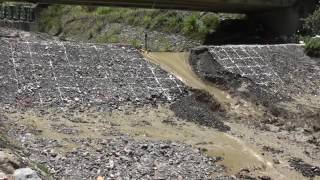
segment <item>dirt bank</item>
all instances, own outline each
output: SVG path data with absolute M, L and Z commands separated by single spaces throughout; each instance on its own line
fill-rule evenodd
M 256 45 L 244 46 L 241 45 L 237 46 L 222 46 L 204 47 L 196 49 L 192 52 L 190 61 L 195 72 L 202 78 L 215 84 L 222 89 L 224 89 L 234 96 L 239 96 L 255 104 L 260 105 L 273 116 L 278 118 L 279 123 L 302 127 L 306 125 L 311 128 L 318 129 L 319 123 L 319 102 L 320 93 L 318 87 L 320 86 L 319 77 L 319 67 L 316 60 L 308 57 L 303 53 L 303 48 L 298 45 L 280 45 L 262 46 Z M 303 123 L 300 119 L 304 119 Z
M 262 92 L 271 97 L 287 97 L 273 101 L 275 105 L 285 108 L 281 103 L 296 102 L 291 99 L 298 98 L 314 110 L 320 106 L 315 98 L 306 99 L 295 95 L 297 91 L 279 90 L 279 95 L 271 90 L 278 86 L 274 83 L 262 85 L 255 82 L 255 78 L 247 77 L 228 70 L 222 63 L 214 60 L 213 55 L 204 62 L 202 58 L 221 51 L 221 49 L 214 49 L 189 56 L 185 53 L 152 53 L 141 55 L 139 51 L 129 46 L 66 42 L 41 34 L 5 29 L 0 31 L 7 36 L 0 38 L 1 74 L 0 119 L 2 134 L 22 152 L 22 159 L 44 176 L 50 176 L 56 179 L 86 179 L 101 176 L 108 178 L 124 177 L 128 178 L 165 179 L 173 178 L 178 179 L 246 179 L 250 178 L 263 179 L 301 179 L 316 178 L 320 160 L 318 137 L 320 132 L 315 128 L 316 116 L 310 116 L 304 127 L 295 119 L 286 118 L 282 114 L 275 116 L 278 108 L 272 109 L 270 104 L 256 99 L 269 100 L 257 92 Z M 303 87 L 307 96 L 318 82 L 314 76 L 307 81 L 302 74 L 296 85 L 289 84 L 298 88 L 302 82 L 309 82 L 308 87 Z M 311 68 L 315 67 L 299 61 L 302 67 Z M 280 77 L 276 69 L 270 77 Z M 302 72 L 310 72 L 306 70 L 297 68 Z M 315 73 L 305 74 L 309 77 Z M 197 61 L 193 57 L 201 57 Z M 257 51 L 262 57 L 263 52 Z
M 210 53 L 205 47 L 192 52 L 190 58 L 184 54 L 171 53 L 149 53 L 145 55 L 149 60 L 158 64 L 164 69 L 175 74 L 180 79 L 187 84 L 192 87 L 209 93 L 203 102 L 205 103 L 207 108 L 212 107 L 209 112 L 212 116 L 208 118 L 210 123 L 223 122 L 227 125 L 231 134 L 237 136 L 243 141 L 251 144 L 255 144 L 262 154 L 269 158 L 275 167 L 286 174 L 293 172 L 286 167 L 292 166 L 307 177 L 314 177 L 319 166 L 319 153 L 317 141 L 319 134 L 316 127 L 319 119 L 315 116 L 309 116 L 301 114 L 300 118 L 306 120 L 303 125 L 298 119 L 292 119 L 276 113 L 277 110 L 286 103 L 295 103 L 293 98 L 294 94 L 284 90 L 278 92 L 283 94 L 276 94 L 265 85 L 257 83 L 254 78 L 250 78 L 233 72 L 226 68 L 224 64 L 214 59 Z M 183 97 L 179 106 L 172 105 L 174 108 L 179 107 L 180 111 L 184 107 L 183 104 L 187 105 L 182 114 L 189 117 L 183 117 L 193 119 L 198 123 L 203 123 L 202 118 L 207 116 L 195 109 L 201 109 L 201 105 L 192 101 L 192 97 L 186 97 L 190 99 L 185 101 Z M 315 95 L 313 100 L 305 98 L 304 102 L 309 105 L 304 108 L 312 107 L 314 113 L 320 107 Z M 306 162 L 300 163 L 299 167 L 290 162 L 297 157 L 301 157 Z M 295 82 L 299 83 L 307 78 L 303 74 L 299 74 L 300 79 Z M 302 87 L 307 93 L 309 89 L 315 88 L 312 82 L 309 87 Z M 289 179 L 303 179 L 302 175 L 294 175 Z M 273 50 L 283 50 L 283 46 L 274 46 Z M 285 176 L 279 175 L 276 179 L 287 179 L 289 175 Z M 197 77 L 191 69 L 193 69 L 201 76 Z M 247 63 L 248 68 L 253 66 Z M 187 63 L 190 59 L 191 66 Z M 211 102 L 213 97 L 214 107 Z M 305 68 L 304 64 L 299 68 Z M 226 167 L 232 167 L 231 163 Z M 276 98 L 277 96 L 286 98 Z M 240 46 L 242 49 L 246 46 Z M 246 48 L 252 48 L 251 45 Z M 275 62 L 280 59 L 274 59 Z

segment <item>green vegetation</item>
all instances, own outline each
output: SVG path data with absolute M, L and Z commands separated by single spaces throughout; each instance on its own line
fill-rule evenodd
M 51 174 L 49 168 L 44 165 L 40 163 L 35 162 L 31 164 L 32 167 L 39 172 L 41 172 L 41 175 L 45 177 L 46 177 L 47 180 L 52 180 L 54 179 Z
M 106 18 L 109 22 L 113 22 L 124 23 L 134 26 L 140 26 L 150 30 L 155 30 L 164 32 L 175 33 L 180 33 L 196 39 L 202 39 L 207 33 L 215 31 L 219 24 L 219 17 L 215 14 L 210 13 L 204 14 L 198 12 L 188 13 L 181 11 L 154 10 L 140 9 L 113 8 L 108 7 L 99 7 L 95 12 L 98 16 L 102 16 Z
M 162 44 L 162 47 L 158 50 L 166 52 L 167 51 L 171 51 L 169 50 L 173 47 L 172 46 L 168 40 L 164 38 L 160 38 L 159 41 L 160 44 Z
M 314 57 L 320 57 L 320 37 L 317 37 L 309 39 L 306 43 L 305 50 L 308 55 Z
M 206 34 L 215 31 L 219 24 L 219 19 L 217 16 L 213 16 L 208 14 L 201 17 L 199 17 L 199 14 L 195 13 L 192 14 L 192 15 L 185 18 L 183 22 L 182 32 L 187 35 L 188 35 L 193 38 L 204 38 Z
M 130 41 L 129 40 L 129 44 L 130 44 L 134 47 L 140 49 L 138 48 L 142 48 L 141 47 L 142 42 L 140 40 L 134 39 Z
M 81 34 L 87 38 L 91 38 L 100 32 L 107 23 L 118 23 L 141 27 L 152 30 L 169 33 L 178 33 L 197 40 L 203 39 L 207 33 L 215 31 L 219 24 L 219 18 L 216 14 L 210 13 L 176 11 L 158 10 L 138 9 L 118 8 L 104 7 L 92 8 L 77 6 L 61 6 L 57 5 L 49 7 L 42 12 L 38 30 L 55 35 L 63 34 L 69 37 L 76 36 L 76 34 Z M 104 35 L 101 35 L 97 38 L 98 42 L 102 42 L 117 41 L 116 37 L 117 33 L 113 34 L 108 33 Z M 83 34 L 84 30 L 86 33 Z
M 97 35 L 96 39 L 95 37 L 95 42 L 99 43 L 103 43 L 107 42 L 112 43 L 119 43 L 120 41 L 120 40 L 119 36 L 121 32 L 121 28 L 118 26 L 114 26 L 112 27 L 107 31 L 101 34 Z M 96 29 L 97 32 L 101 31 L 101 29 Z M 97 27 L 102 27 L 100 26 L 99 26 Z
M 314 13 L 305 19 L 304 28 L 307 32 L 308 34 L 315 35 L 320 34 L 320 6 Z
M 304 20 L 304 23 L 303 28 L 305 32 L 301 38 L 305 43 L 305 51 L 309 56 L 316 57 L 320 57 L 320 37 L 315 37 L 311 38 L 311 37 L 316 35 L 320 35 L 320 7 L 318 7 L 316 11 Z

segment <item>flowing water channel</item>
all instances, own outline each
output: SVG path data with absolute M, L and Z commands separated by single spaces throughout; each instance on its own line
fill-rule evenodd
M 263 175 L 269 176 L 273 179 L 306 179 L 296 172 L 289 170 L 278 170 L 271 160 L 273 158 L 264 156 L 260 152 L 258 148 L 228 133 L 221 132 L 211 128 L 204 129 L 193 125 L 191 128 L 187 126 L 184 127 L 189 135 L 181 139 L 181 137 L 177 136 L 166 138 L 186 142 L 195 146 L 206 149 L 206 153 L 210 156 L 218 156 L 223 157 L 222 164 L 228 168 L 230 174 L 236 173 L 245 168 L 258 170 Z M 143 55 L 147 60 L 158 65 L 163 69 L 173 74 L 188 86 L 193 88 L 203 90 L 211 94 L 215 99 L 226 107 L 227 107 L 229 111 L 237 112 L 242 111 L 241 109 L 236 110 L 232 107 L 237 101 L 226 92 L 216 87 L 211 82 L 206 82 L 198 77 L 193 71 L 189 63 L 189 53 L 182 52 L 182 53 L 161 52 L 143 53 Z M 260 111 L 257 109 L 252 107 L 251 111 Z M 262 112 L 250 112 L 258 115 Z M 182 130 L 177 129 L 173 132 L 178 132 Z M 164 132 L 168 131 L 166 126 Z
M 225 133 L 212 128 L 201 126 L 194 123 L 178 118 L 168 105 L 161 105 L 157 107 L 144 107 L 138 108 L 130 107 L 123 107 L 123 110 L 108 112 L 98 111 L 93 109 L 83 112 L 65 112 L 58 108 L 45 109 L 46 113 L 41 113 L 36 110 L 29 110 L 26 112 L 16 112 L 6 114 L 11 121 L 19 123 L 20 126 L 31 127 L 30 129 L 41 130 L 35 135 L 41 138 L 55 140 L 62 142 L 62 146 L 56 150 L 62 153 L 70 151 L 78 146 L 70 139 L 77 138 L 84 138 L 103 139 L 125 134 L 137 139 L 160 140 L 186 143 L 201 150 L 209 156 L 222 157 L 223 159 L 220 163 L 226 167 L 229 175 L 233 175 L 244 169 L 249 169 L 257 175 L 266 175 L 274 179 L 304 179 L 300 174 L 295 171 L 278 169 L 277 165 L 273 164 L 272 158 L 262 154 L 260 149 L 256 146 L 235 136 L 232 131 Z M 192 70 L 188 62 L 189 53 L 146 53 L 145 59 L 160 66 L 165 70 L 173 74 L 190 87 L 207 91 L 212 95 L 220 102 L 225 104 L 225 106 L 230 108 L 235 100 L 228 93 L 217 88 L 213 85 L 200 79 Z M 51 127 L 62 127 L 71 129 L 77 134 L 62 134 Z M 232 129 L 238 127 L 226 122 Z M 248 131 L 251 129 L 243 129 L 242 131 Z

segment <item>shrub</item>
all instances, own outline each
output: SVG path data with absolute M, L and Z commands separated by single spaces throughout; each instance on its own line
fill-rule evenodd
M 315 35 L 320 34 L 320 6 L 316 11 L 304 20 L 304 26 L 303 26 L 307 31 L 313 35 Z
M 99 35 L 95 38 L 96 42 L 101 43 L 119 43 L 120 41 L 121 27 L 119 26 L 111 26 L 107 31 L 100 35 Z M 96 32 L 98 31 L 93 31 Z
M 131 40 L 130 40 L 129 44 L 138 49 L 140 49 L 142 46 L 142 41 L 141 41 L 137 39 L 133 39 Z
M 40 17 L 41 17 L 39 22 L 38 25 L 39 30 L 43 32 L 48 32 L 52 31 L 53 28 L 54 30 L 53 34 L 56 35 L 60 31 L 62 24 L 62 16 L 64 12 L 62 11 L 64 10 L 62 6 L 58 5 L 54 5 L 56 6 L 49 6 L 48 9 L 46 9 L 42 11 Z
M 150 25 L 152 21 L 152 17 L 150 16 L 146 16 L 144 17 L 143 18 L 143 26 L 146 28 L 148 28 Z
M 150 29 L 160 29 L 164 27 L 165 27 L 167 20 L 167 18 L 165 14 L 161 14 L 161 13 L 159 14 L 155 17 L 154 17 L 153 21 L 150 26 Z
M 201 17 L 200 13 L 193 13 L 192 15 L 185 17 L 183 24 L 182 32 L 186 35 L 191 37 L 195 39 L 203 39 L 207 34 L 215 31 L 220 23 L 219 18 L 217 15 L 209 13 L 202 16 Z
M 320 37 L 314 37 L 316 38 L 312 38 L 306 42 L 305 50 L 308 55 L 314 57 L 320 57 Z
M 95 38 L 100 34 L 106 23 L 122 23 L 134 26 L 137 26 L 152 30 L 169 33 L 174 33 L 183 34 L 188 37 L 199 40 L 203 39 L 205 35 L 216 30 L 216 29 L 219 24 L 219 17 L 212 13 L 208 13 L 176 11 L 160 10 L 136 9 L 105 7 L 66 6 L 56 5 L 54 6 L 50 6 L 44 10 L 40 17 L 39 30 L 44 32 L 48 32 L 54 35 L 65 34 L 69 37 L 78 34 L 85 34 L 78 31 L 90 30 L 91 36 Z M 103 35 L 99 37 L 100 41 L 106 41 L 110 35 Z
M 220 24 L 219 17 L 217 15 L 207 14 L 201 18 L 202 21 L 204 26 L 205 26 L 207 33 L 211 33 L 215 31 L 219 25 Z
M 183 20 L 182 17 L 178 16 L 173 16 L 175 17 L 169 17 L 168 20 L 166 31 L 169 32 L 177 33 L 181 31 L 182 25 Z
M 98 7 L 96 10 L 96 14 L 99 15 L 105 15 L 110 13 L 114 11 L 114 9 L 109 7 Z
M 192 15 L 187 17 L 186 17 L 183 23 L 183 27 L 182 32 L 188 35 L 191 35 L 195 33 L 196 32 L 198 32 L 199 26 L 198 16 L 194 15 Z

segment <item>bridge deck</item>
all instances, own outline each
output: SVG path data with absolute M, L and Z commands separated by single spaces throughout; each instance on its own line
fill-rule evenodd
M 217 0 L 134 0 L 120 0 L 116 1 L 110 0 L 27 0 L 28 2 L 44 4 L 61 4 L 84 5 L 89 5 L 110 6 L 133 7 L 151 8 L 168 9 L 172 9 L 195 10 L 205 11 L 226 12 L 243 13 L 252 11 L 271 10 L 277 8 L 282 8 L 292 6 L 297 0 L 267 0 L 269 1 L 261 0 L 229 0 L 225 1 Z M 1 0 L 0 2 L 5 2 L 5 0 Z M 12 1 L 18 1 L 14 0 Z

